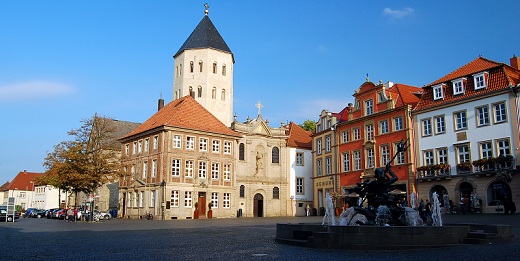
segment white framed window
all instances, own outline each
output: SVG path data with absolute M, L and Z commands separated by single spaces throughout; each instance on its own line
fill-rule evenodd
M 497 140 L 497 145 L 498 153 L 499 157 L 501 155 L 505 156 L 507 155 L 511 155 L 511 152 L 509 139 L 499 139 L 501 140 Z
M 220 153 L 220 140 L 212 140 L 212 152 L 215 153 Z
M 374 126 L 371 124 L 369 124 L 365 126 L 366 132 L 366 139 L 370 141 L 374 140 Z
M 434 117 L 435 125 L 435 133 L 438 134 L 444 134 L 446 130 L 445 129 L 445 120 L 444 115 L 440 116 L 436 116 Z
M 182 148 L 182 136 L 180 135 L 173 135 L 173 139 L 172 144 L 173 144 L 173 148 Z
M 484 106 L 478 107 L 476 108 L 477 112 L 477 125 L 478 127 L 485 126 L 489 125 L 489 113 L 488 106 L 486 105 Z
M 381 134 L 385 134 L 389 132 L 389 127 L 388 120 L 382 120 L 384 121 L 380 121 L 380 132 Z
M 374 149 L 372 148 L 367 148 L 366 150 L 367 168 L 374 168 L 375 166 L 375 160 Z
M 140 191 L 139 194 L 140 194 L 139 207 L 143 207 L 144 205 L 144 191 Z
M 147 152 L 149 151 L 149 144 L 150 146 L 149 138 L 146 138 L 145 140 L 144 151 Z
M 185 163 L 185 177 L 189 177 L 191 178 L 193 177 L 194 169 L 194 161 L 192 160 L 186 160 Z
M 431 150 L 427 150 L 423 152 L 424 161 L 424 165 L 427 166 L 432 165 L 434 164 L 434 160 L 433 151 Z
M 134 193 L 129 192 L 128 195 L 128 199 L 129 207 L 131 207 L 136 206 L 135 202 L 135 198 L 133 194 Z
M 207 151 L 208 149 L 208 139 L 204 138 L 200 138 L 199 141 L 199 151 Z
M 463 94 L 465 91 L 465 78 L 461 78 L 452 81 L 453 87 L 453 93 L 454 95 Z
M 203 161 L 199 161 L 198 164 L 198 177 L 201 178 L 206 178 L 207 174 L 207 162 Z
M 500 103 L 493 104 L 494 112 L 495 123 L 502 123 L 507 121 L 507 116 L 505 103 L 504 102 L 500 102 Z
M 354 151 L 353 154 L 354 166 L 354 170 L 361 170 L 361 152 L 359 151 Z
M 156 150 L 158 149 L 159 139 L 159 137 L 158 136 L 154 136 L 153 139 L 153 149 Z
M 192 192 L 190 191 L 185 191 L 184 200 L 184 206 L 190 208 L 192 207 L 193 198 L 192 197 Z
M 331 170 L 332 165 L 331 161 L 331 157 L 326 157 L 325 160 L 325 165 L 326 173 L 324 174 L 328 175 L 332 174 L 332 168 Z
M 470 153 L 470 149 L 468 144 L 464 144 L 460 145 L 456 145 L 456 150 L 458 159 L 458 163 L 469 163 L 471 162 Z
M 138 142 L 138 153 L 141 153 L 143 148 L 143 142 L 144 141 L 140 140 Z
M 150 205 L 151 207 L 155 207 L 156 203 L 155 205 L 156 201 L 156 190 L 151 190 L 150 193 Z
M 157 172 L 158 164 L 157 159 L 154 159 L 152 162 L 152 177 L 157 177 Z
M 296 155 L 296 165 L 299 166 L 303 166 L 304 164 L 304 153 L 300 152 L 297 152 Z
M 134 205 L 135 207 L 139 207 L 140 199 L 140 192 L 136 192 L 135 195 L 135 200 Z
M 403 129 L 403 122 L 402 117 L 397 117 L 395 118 L 394 119 L 394 125 L 393 127 L 394 131 L 398 131 Z
M 390 150 L 389 146 L 385 144 L 380 146 L 381 152 L 381 166 L 386 166 L 386 165 L 390 160 Z
M 322 161 L 321 159 L 317 159 L 316 162 L 316 166 L 317 176 L 322 176 Z
M 216 94 L 217 90 L 216 87 L 213 87 L 212 90 L 212 99 L 216 99 Z
M 475 90 L 487 88 L 487 77 L 488 73 L 487 72 L 484 72 L 476 74 L 473 75 L 474 78 L 474 82 Z
M 302 195 L 303 193 L 304 195 L 304 178 L 296 178 L 296 194 Z
M 353 140 L 359 140 L 361 139 L 360 130 L 359 128 L 354 128 L 353 131 Z
M 179 207 L 179 190 L 172 190 L 171 195 L 171 207 Z
M 127 155 L 128 156 L 130 152 L 130 144 L 126 144 L 125 147 L 125 155 Z
M 223 179 L 226 180 L 231 180 L 231 164 L 224 164 L 223 167 Z
M 396 163 L 397 165 L 404 164 L 405 164 L 405 152 L 401 152 L 397 154 L 396 159 L 395 157 Z M 397 146 L 400 144 L 398 143 L 394 143 L 394 150 L 397 151 Z
M 145 179 L 147 178 L 148 174 L 148 161 L 144 161 L 143 164 L 142 178 Z
M 212 192 L 211 197 L 212 208 L 218 208 L 218 193 L 216 192 Z
M 428 117 L 427 119 L 423 119 L 421 120 L 422 130 L 422 135 L 423 137 L 430 136 L 432 135 L 431 122 L 431 121 Z
M 443 90 L 443 85 L 441 84 L 439 85 L 433 86 L 433 96 L 434 100 L 444 99 Z
M 224 141 L 224 154 L 231 154 L 232 152 L 232 142 L 228 141 Z
M 484 159 L 492 158 L 493 157 L 493 153 L 492 144 L 490 141 L 480 142 L 480 148 L 481 158 Z
M 195 141 L 195 137 L 193 137 L 187 136 L 186 139 L 186 149 L 189 150 L 194 150 Z
M 316 145 L 317 143 L 316 147 L 317 147 L 316 153 L 319 154 L 317 155 L 322 154 L 322 141 L 320 137 L 318 140 L 317 138 Z
M 437 151 L 437 160 L 438 164 L 448 164 L 448 157 L 447 148 L 439 148 L 435 151 Z
M 223 208 L 230 208 L 230 193 L 223 193 Z
M 350 171 L 350 153 L 348 152 L 346 152 L 342 154 L 343 169 L 343 173 L 344 172 Z
M 349 131 L 342 131 L 341 134 L 342 139 L 342 143 L 343 143 L 349 142 Z
M 133 154 L 137 154 L 137 141 L 134 141 L 133 144 Z
M 467 121 L 466 112 L 464 111 L 454 112 L 455 124 L 455 130 L 462 130 L 467 128 Z
M 134 165 L 132 165 L 131 170 L 131 180 L 133 180 L 137 173 L 136 170 L 136 166 Z
M 371 100 L 366 100 L 365 103 L 365 115 L 367 116 L 373 114 L 373 101 Z
M 220 167 L 220 163 L 212 163 L 211 166 L 211 178 L 213 179 L 217 179 L 217 180 L 219 179 Z
M 171 172 L 173 177 L 179 177 L 180 175 L 181 168 L 180 164 L 181 160 L 179 159 L 172 159 L 172 170 Z
M 325 139 L 325 150 L 326 152 L 330 152 L 331 150 L 331 136 L 326 136 Z

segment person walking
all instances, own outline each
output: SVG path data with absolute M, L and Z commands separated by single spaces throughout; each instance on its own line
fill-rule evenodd
M 67 215 L 67 221 L 70 222 L 73 220 L 74 211 L 70 208 L 69 207 L 66 213 Z
M 310 206 L 311 205 L 307 204 L 306 209 L 306 216 L 310 216 Z
M 465 198 L 462 196 L 461 195 L 460 204 L 459 202 L 462 214 L 466 214 L 466 210 L 465 207 L 466 209 L 465 202 L 466 201 Z

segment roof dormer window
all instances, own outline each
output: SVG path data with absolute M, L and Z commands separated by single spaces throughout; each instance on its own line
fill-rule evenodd
M 444 99 L 442 98 L 444 98 L 443 85 L 444 84 L 441 84 L 433 86 L 433 96 L 434 100 Z
M 475 90 L 488 88 L 487 87 L 488 72 L 483 72 L 482 73 L 474 74 L 473 76 L 474 78 L 474 82 Z
M 466 78 L 461 78 L 452 81 L 453 87 L 453 93 L 454 95 L 461 94 L 465 93 Z

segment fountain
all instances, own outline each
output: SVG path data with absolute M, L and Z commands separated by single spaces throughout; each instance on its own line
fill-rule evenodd
M 443 226 L 438 195 L 433 192 L 432 227 L 424 224 L 416 208 L 416 197 L 414 193 L 410 194 L 411 207 L 402 207 L 398 202 L 389 192 L 390 185 L 397 181 L 397 176 L 392 172 L 390 164 L 397 155 L 407 149 L 406 142 L 402 141 L 397 145 L 397 151 L 393 158 L 386 164 L 385 168 L 376 168 L 375 173 L 376 180 L 367 180 L 358 184 L 354 191 L 359 195 L 359 206 L 351 207 L 342 212 L 336 222 L 334 214 L 334 206 L 330 195 L 326 193 L 326 209 L 322 224 L 309 224 L 305 223 L 293 224 L 277 224 L 275 241 L 281 243 L 318 248 L 365 249 L 402 249 L 436 247 L 459 245 L 465 243 L 473 235 L 471 230 L 481 230 L 482 225 L 474 224 Z M 495 236 L 504 242 L 510 240 L 514 237 L 510 226 L 497 228 L 501 225 L 489 226 L 493 230 L 498 230 L 502 234 Z

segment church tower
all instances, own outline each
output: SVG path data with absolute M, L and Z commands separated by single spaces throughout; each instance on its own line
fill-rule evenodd
M 173 57 L 174 59 L 174 71 L 173 100 L 179 99 L 187 95 L 190 95 L 205 108 L 227 126 L 231 126 L 233 109 L 233 71 L 234 59 L 233 54 L 216 28 L 208 16 L 208 10 L 209 6 L 206 4 L 205 14 L 203 18 L 188 38 Z

